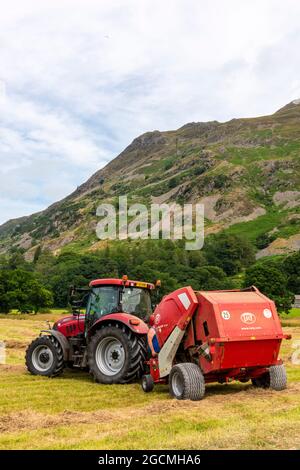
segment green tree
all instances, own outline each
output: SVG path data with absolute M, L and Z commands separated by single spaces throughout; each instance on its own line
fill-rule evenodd
M 36 264 L 42 252 L 41 246 L 39 245 L 36 249 L 34 255 L 33 263 Z
M 288 288 L 295 294 L 300 294 L 300 251 L 297 252 L 291 255 L 286 258 L 285 259 L 282 264 L 283 270 L 285 273 L 288 279 Z
M 244 287 L 254 285 L 263 293 L 275 302 L 279 312 L 284 312 L 288 313 L 291 308 L 294 296 L 288 288 L 288 279 L 284 272 L 274 266 L 261 263 L 257 263 L 246 270 L 244 282 Z
M 118 277 L 118 267 L 115 260 L 111 258 L 105 258 L 102 253 L 80 255 L 68 252 L 57 257 L 54 264 L 51 269 L 51 273 L 47 278 L 47 286 L 52 290 L 54 298 L 54 305 L 57 307 L 63 307 L 67 306 L 68 300 L 69 286 L 74 285 L 81 287 L 87 287 L 89 283 L 92 279 L 110 277 Z
M 53 306 L 53 295 L 51 291 L 42 286 L 38 281 L 34 280 L 28 284 L 28 293 L 27 304 L 31 307 L 30 310 L 33 310 L 35 314 L 42 308 L 47 308 Z M 22 304 L 20 308 L 20 311 L 22 311 Z
M 53 302 L 52 292 L 41 284 L 35 273 L 30 272 L 20 269 L 16 269 L 12 270 L 0 270 L 0 312 L 7 313 L 12 309 L 16 309 L 22 312 L 29 312 L 33 311 L 36 313 L 41 307 L 50 307 Z
M 263 249 L 267 247 L 270 243 L 276 239 L 276 235 L 275 233 L 273 234 L 261 233 L 263 234 L 258 235 L 255 241 L 255 244 L 258 249 Z
M 12 253 L 7 259 L 5 264 L 5 268 L 8 269 L 18 269 L 20 268 L 26 270 L 31 270 L 32 272 L 33 268 L 32 263 L 28 263 L 25 259 L 23 254 L 21 250 L 16 250 L 12 252 Z
M 204 248 L 204 253 L 209 263 L 209 264 L 217 266 L 223 269 L 224 272 L 229 275 L 233 275 L 239 272 L 243 268 L 248 266 L 255 262 L 255 255 L 254 248 L 248 240 L 232 234 L 222 233 L 221 234 L 213 235 L 209 238 Z

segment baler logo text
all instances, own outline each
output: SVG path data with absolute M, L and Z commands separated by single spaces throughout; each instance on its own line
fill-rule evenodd
M 243 312 L 240 317 L 242 322 L 246 324 L 252 324 L 256 322 L 256 317 L 253 313 L 249 312 Z

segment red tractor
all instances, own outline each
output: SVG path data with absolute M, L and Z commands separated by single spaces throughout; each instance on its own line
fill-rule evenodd
M 152 312 L 151 297 L 150 293 L 155 288 L 154 284 L 128 280 L 126 275 L 121 279 L 99 279 L 91 282 L 89 289 L 71 289 L 71 303 L 73 310 L 73 315 L 62 318 L 53 325 L 52 329 L 41 331 L 41 335 L 30 344 L 26 352 L 26 365 L 29 372 L 35 375 L 40 375 L 52 377 L 60 374 L 66 366 L 88 369 L 97 382 L 108 384 L 129 382 L 142 376 L 147 355 L 146 337 L 148 330 L 147 324 Z M 87 312 L 83 315 L 80 309 L 85 303 Z

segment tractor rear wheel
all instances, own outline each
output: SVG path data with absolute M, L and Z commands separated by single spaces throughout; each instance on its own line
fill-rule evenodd
M 59 375 L 63 371 L 64 363 L 63 351 L 56 337 L 44 335 L 34 340 L 29 346 L 26 351 L 26 355 L 25 357 L 27 369 L 31 374 L 52 377 Z
M 205 391 L 205 384 L 204 377 L 200 368 L 197 364 L 191 363 L 182 363 L 174 366 L 171 370 L 169 378 L 169 390 L 171 395 L 177 399 L 189 399 L 195 401 L 200 400 L 204 397 Z
M 279 391 L 284 390 L 287 386 L 287 379 L 285 367 L 282 363 L 281 365 L 270 366 L 267 372 L 260 377 L 252 379 L 252 383 L 255 387 L 264 388 L 270 388 L 274 390 Z
M 114 325 L 104 326 L 95 333 L 91 339 L 88 348 L 88 361 L 90 372 L 97 382 L 106 384 L 123 383 L 127 383 L 137 378 L 140 378 L 144 370 L 144 365 L 146 358 L 146 343 L 144 338 L 136 335 L 130 330 L 123 325 L 116 324 Z

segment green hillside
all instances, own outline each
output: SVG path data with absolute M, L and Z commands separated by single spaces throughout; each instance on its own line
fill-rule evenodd
M 102 202 L 116 202 L 119 195 L 128 194 L 130 201 L 148 204 L 152 202 L 201 202 L 205 204 L 206 235 L 223 230 L 246 237 L 254 244 L 258 256 L 283 254 L 300 248 L 300 105 L 296 100 L 272 115 L 248 119 L 234 119 L 225 123 L 215 121 L 204 123 L 189 123 L 175 131 L 161 132 L 149 132 L 137 138 L 116 158 L 96 173 L 68 197 L 39 213 L 9 221 L 0 227 L 0 251 L 4 253 L 14 248 L 21 248 L 28 260 L 32 259 L 38 247 L 46 248 L 56 254 L 68 249 L 83 252 L 100 248 L 104 245 L 96 237 L 95 228 L 98 220 L 95 213 L 97 205 Z

